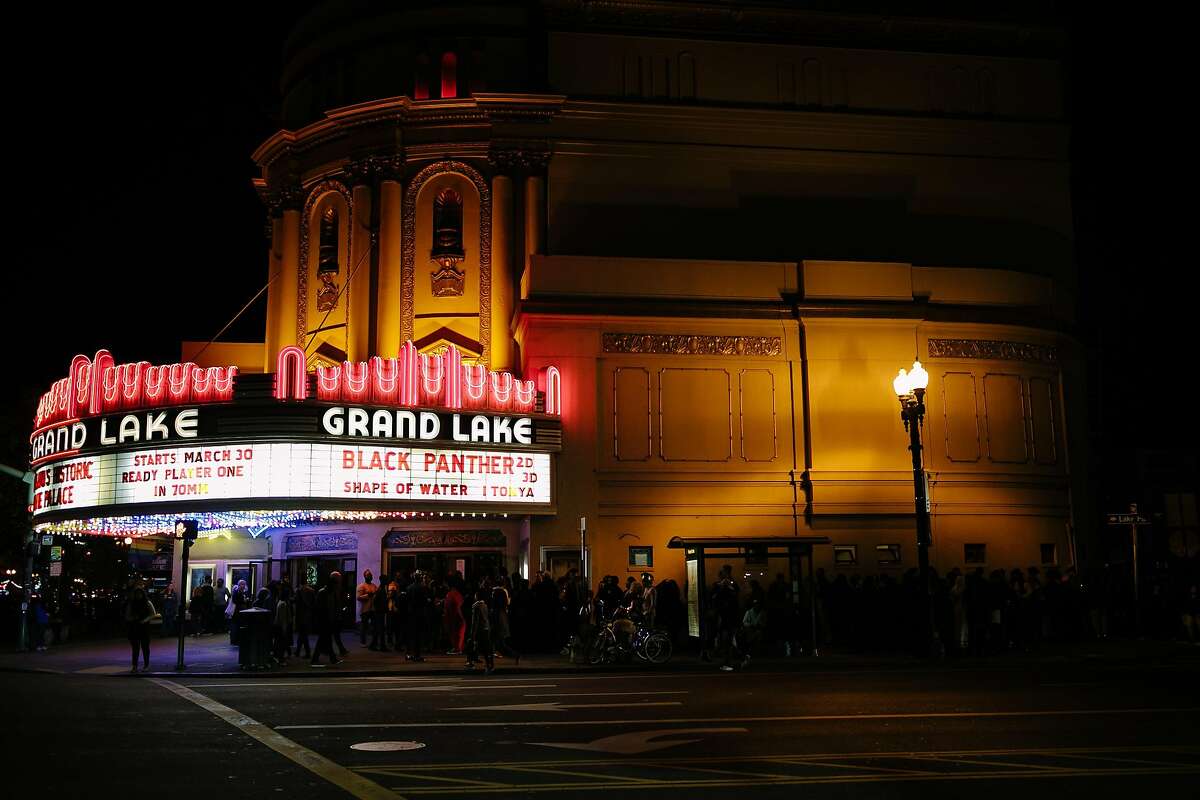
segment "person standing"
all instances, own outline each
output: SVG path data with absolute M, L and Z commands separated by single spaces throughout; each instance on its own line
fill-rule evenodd
M 382 584 L 371 594 L 371 637 L 369 649 L 375 651 L 385 652 L 389 650 L 386 639 L 386 621 L 388 609 L 388 592 Z
M 298 658 L 311 657 L 311 652 L 309 636 L 312 631 L 314 612 L 316 601 L 316 593 L 304 577 L 300 577 L 294 605 L 294 626 L 296 634 L 296 642 L 295 653 Z
M 657 603 L 657 590 L 654 584 L 652 575 L 644 571 L 641 576 L 641 607 L 644 625 L 651 630 L 656 629 Z
M 467 668 L 474 670 L 476 662 L 481 653 L 485 664 L 487 674 L 491 674 L 494 669 L 493 644 L 491 639 L 490 616 L 487 601 L 487 590 L 482 588 L 475 593 L 475 601 L 471 607 L 470 634 L 470 646 L 468 651 Z
M 720 670 L 725 671 L 733 671 L 732 662 L 737 654 L 734 639 L 740 621 L 739 608 L 739 592 L 737 583 L 732 577 L 732 565 L 724 565 L 719 572 L 719 578 L 714 588 L 713 604 L 716 616 L 718 651 L 724 655 Z
M 131 649 L 131 672 L 138 672 L 138 654 L 140 649 L 143 661 L 143 671 L 149 671 L 150 648 L 149 635 L 149 627 L 151 620 L 157 616 L 154 608 L 147 596 L 142 584 L 139 580 L 134 586 L 126 605 L 124 616 Z
M 285 583 L 280 586 L 278 600 L 276 604 L 274 618 L 274 658 L 281 664 L 286 664 L 287 660 L 292 654 L 292 636 L 294 621 L 294 612 L 291 600 L 291 586 Z
M 212 576 L 210 575 L 205 577 L 202 587 L 202 593 L 201 624 L 203 625 L 203 633 L 211 633 L 215 630 L 213 618 L 214 613 L 215 595 Z
M 448 589 L 443 602 L 443 624 L 448 642 L 448 650 L 447 655 L 459 655 L 463 653 L 464 645 L 465 621 L 463 613 L 464 597 L 459 588 L 459 580 L 456 576 L 450 580 Z
M 387 586 L 387 599 L 386 642 L 397 654 L 403 650 L 403 628 L 401 622 L 403 611 L 404 596 L 401 591 L 401 572 L 396 571 Z
M 316 627 L 317 639 L 310 662 L 312 666 L 320 665 L 321 654 L 328 654 L 331 666 L 340 663 L 340 659 L 335 654 L 333 648 L 333 630 L 338 623 L 341 600 L 341 574 L 335 571 L 330 573 L 325 584 L 317 594 L 314 612 L 314 622 Z
M 511 639 L 510 616 L 511 599 L 508 587 L 508 576 L 501 576 L 491 595 L 491 607 L 492 623 L 491 637 L 495 652 L 515 659 L 515 663 L 519 663 L 520 653 L 512 646 Z
M 406 661 L 423 662 L 421 650 L 423 627 L 429 602 L 428 577 L 425 573 L 418 573 L 406 591 L 407 607 L 406 611 L 408 635 L 408 651 L 406 657 Z
M 163 622 L 163 634 L 167 636 L 173 636 L 176 631 L 175 625 L 178 612 L 178 596 L 173 582 L 170 582 L 163 594 Z
M 229 619 L 230 641 L 231 645 L 238 645 L 238 621 L 237 612 L 250 607 L 251 601 L 249 594 L 248 586 L 245 580 L 239 580 L 232 594 L 231 602 L 233 607 Z
M 365 646 L 367 645 L 367 633 L 372 628 L 373 610 L 373 598 L 378 588 L 373 582 L 373 575 L 370 569 L 365 569 L 363 573 L 363 582 L 357 586 L 356 596 L 358 603 L 360 643 Z
M 223 578 L 218 578 L 214 591 L 214 605 L 211 616 L 211 629 L 215 632 L 223 632 L 228 622 L 228 618 L 226 614 L 227 608 L 231 598 L 231 594 Z

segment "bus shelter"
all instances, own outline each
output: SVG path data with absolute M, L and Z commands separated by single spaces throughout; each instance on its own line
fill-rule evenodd
M 832 539 L 822 536 L 729 537 L 672 537 L 667 548 L 684 550 L 687 584 L 685 588 L 688 635 L 708 643 L 712 635 L 709 619 L 710 583 L 715 580 L 721 567 L 726 564 L 732 567 L 744 598 L 751 581 L 760 580 L 764 586 L 775 576 L 784 575 L 789 589 L 790 602 L 797 607 L 802 606 L 802 597 L 807 594 L 808 617 L 813 655 L 817 654 L 817 618 L 813 556 L 816 545 L 829 545 Z M 807 571 L 806 593 L 802 591 L 802 576 Z

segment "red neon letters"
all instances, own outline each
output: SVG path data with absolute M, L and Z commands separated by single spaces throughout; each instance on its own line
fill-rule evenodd
M 116 364 L 108 350 L 99 350 L 93 359 L 79 354 L 73 358 L 68 376 L 55 382 L 39 401 L 35 418 L 35 427 L 40 428 L 52 423 L 126 410 L 190 403 L 224 402 L 232 400 L 234 384 L 238 370 L 237 366 L 201 368 L 190 362 L 154 366 L 144 361 Z
M 376 356 L 366 362 L 350 362 L 328 367 L 317 367 L 316 398 L 324 402 L 370 403 L 385 405 L 437 407 L 456 409 L 533 412 L 538 391 L 534 381 L 520 381 L 507 372 L 490 372 L 485 365 L 462 364 L 462 353 L 452 346 L 438 354 L 420 354 L 411 342 L 405 342 L 397 358 L 385 359 Z M 281 381 L 276 374 L 277 399 L 302 399 L 294 397 L 280 397 L 278 390 Z M 283 363 L 281 354 L 280 370 L 295 367 Z M 552 405 L 558 409 L 559 402 L 556 395 Z M 557 379 L 552 387 L 558 391 Z M 291 381 L 298 386 L 298 378 Z

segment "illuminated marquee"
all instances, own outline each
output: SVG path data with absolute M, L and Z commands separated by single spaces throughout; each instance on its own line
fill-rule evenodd
M 310 506 L 313 500 L 456 504 L 548 506 L 551 502 L 551 462 L 549 453 L 298 443 L 190 446 L 105 453 L 75 458 L 39 468 L 34 474 L 34 518 L 53 512 L 80 512 L 98 516 L 107 507 L 129 506 L 152 507 L 211 500 L 270 505 L 269 501 L 303 501 Z
M 239 369 L 235 366 L 202 368 L 190 362 L 154 366 L 145 361 L 116 364 L 108 350 L 99 350 L 92 360 L 82 354 L 74 357 L 68 376 L 55 382 L 39 400 L 35 418 L 35 428 L 42 428 L 51 424 L 119 411 L 196 403 L 225 402 L 233 399 L 234 384 Z
M 463 364 L 461 353 L 452 344 L 438 354 L 419 353 L 411 341 L 404 343 L 397 358 L 373 357 L 368 361 L 316 367 L 315 395 L 317 400 L 326 402 L 494 411 L 530 413 L 535 410 L 538 390 L 536 381 L 519 379 L 507 372 L 492 372 L 484 365 Z M 273 395 L 280 401 L 308 399 L 309 385 L 303 350 L 292 345 L 282 349 L 278 355 Z M 561 407 L 561 384 L 556 367 L 547 367 L 542 376 L 545 414 L 559 415 Z
M 85 520 L 98 531 L 103 520 L 171 514 L 413 514 L 454 505 L 459 513 L 522 507 L 526 513 L 553 513 L 552 453 L 562 449 L 561 378 L 553 366 L 540 371 L 535 382 L 463 362 L 462 354 L 451 346 L 436 354 L 420 354 L 410 341 L 395 359 L 377 358 L 308 370 L 304 351 L 291 345 L 279 351 L 276 373 L 239 375 L 236 367 L 201 368 L 190 362 L 155 367 L 143 362 L 116 365 L 107 350 L 74 359 L 68 377 L 56 382 L 42 398 L 30 442 L 30 463 L 36 477 L 31 510 L 38 525 L 66 525 Z

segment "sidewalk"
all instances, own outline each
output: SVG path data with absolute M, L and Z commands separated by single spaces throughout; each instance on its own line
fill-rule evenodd
M 799 671 L 973 669 L 1001 669 L 1040 664 L 1095 664 L 1132 665 L 1141 663 L 1180 664 L 1200 669 L 1200 647 L 1170 641 L 1121 639 L 1105 641 L 1047 645 L 1035 653 L 1010 653 L 988 658 L 958 658 L 935 663 L 897 654 L 869 655 L 823 650 L 819 657 L 775 658 L 754 659 L 750 668 L 756 672 Z M 356 632 L 347 631 L 342 637 L 350 653 L 338 666 L 311 667 L 307 659 L 291 659 L 287 665 L 268 670 L 248 671 L 239 669 L 236 649 L 225 634 L 188 638 L 185 643 L 185 675 L 196 677 L 235 677 L 239 676 L 304 678 L 463 674 L 464 656 L 428 655 L 423 663 L 410 663 L 394 652 L 372 652 L 359 644 Z M 93 642 L 69 643 L 41 652 L 28 653 L 0 652 L 0 671 L 44 672 L 83 675 L 131 676 L 129 644 L 124 638 Z M 511 659 L 496 659 L 496 671 L 509 674 L 572 673 L 662 670 L 672 672 L 716 671 L 716 663 L 700 661 L 695 653 L 679 653 L 666 665 L 655 667 L 641 662 L 597 667 L 571 664 L 565 656 L 554 654 L 523 655 L 518 665 Z M 182 675 L 175 671 L 177 639 L 158 638 L 151 640 L 151 671 L 137 675 L 168 677 Z

